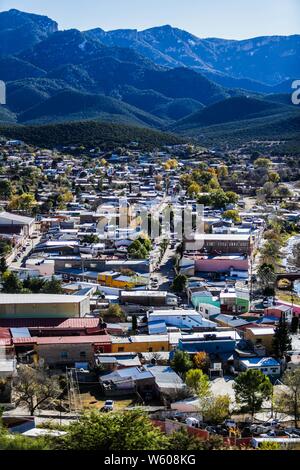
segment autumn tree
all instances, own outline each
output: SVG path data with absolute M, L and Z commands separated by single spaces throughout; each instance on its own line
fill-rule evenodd
M 209 355 L 205 352 L 199 352 L 194 356 L 193 360 L 196 367 L 197 368 L 207 372 L 209 367 L 210 362 Z

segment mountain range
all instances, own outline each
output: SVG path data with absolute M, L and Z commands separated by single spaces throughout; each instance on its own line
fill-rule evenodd
M 190 132 L 195 136 L 200 129 L 232 122 L 249 121 L 253 124 L 263 118 L 268 126 L 280 114 L 283 120 L 297 119 L 299 111 L 290 101 L 291 83 L 300 73 L 300 35 L 263 37 L 239 41 L 212 38 L 201 39 L 187 32 L 167 25 L 142 31 L 132 30 L 119 30 L 106 32 L 100 28 L 82 32 L 75 29 L 60 31 L 57 23 L 47 17 L 11 10 L 0 14 L 0 78 L 7 83 L 7 106 L 1 108 L 0 119 L 1 123 L 44 124 L 71 121 L 93 120 L 136 125 L 177 132 Z

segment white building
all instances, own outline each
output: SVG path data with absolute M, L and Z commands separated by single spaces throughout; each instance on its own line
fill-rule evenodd
M 216 327 L 215 323 L 206 319 L 199 313 L 195 310 L 191 309 L 165 309 L 161 310 L 154 310 L 148 313 L 148 321 L 164 321 L 167 326 L 173 326 L 178 328 L 187 329 L 192 329 L 193 327 L 212 328 Z

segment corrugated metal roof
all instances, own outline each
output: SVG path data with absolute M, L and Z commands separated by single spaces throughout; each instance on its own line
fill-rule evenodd
M 60 303 L 58 304 L 67 303 L 79 303 L 87 297 L 83 296 L 67 295 L 47 294 L 0 294 L 0 305 L 15 304 L 22 304 L 20 305 L 29 304 L 47 304 Z
M 1 335 L 1 329 L 16 328 L 21 328 L 25 327 L 30 328 L 54 328 L 65 329 L 72 328 L 76 329 L 95 328 L 99 325 L 99 318 L 71 318 L 67 319 L 57 318 L 16 318 L 14 319 L 0 319 L 0 337 Z
M 112 342 L 109 335 L 96 335 L 94 336 L 76 336 L 54 337 L 40 337 L 36 338 L 36 342 L 40 345 L 53 344 L 92 344 L 101 343 L 99 344 L 108 343 Z

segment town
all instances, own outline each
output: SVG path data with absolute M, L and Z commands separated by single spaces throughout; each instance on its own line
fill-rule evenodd
M 146 435 L 152 429 L 157 433 L 156 449 L 163 448 L 188 450 L 237 448 L 296 449 L 300 447 L 300 345 L 299 326 L 300 304 L 300 189 L 298 160 L 291 156 L 277 155 L 272 145 L 260 152 L 258 143 L 227 152 L 202 147 L 194 143 L 165 145 L 145 151 L 139 142 L 130 142 L 112 150 L 76 145 L 45 149 L 16 140 L 0 139 L 0 402 L 3 422 L 10 432 L 34 443 L 50 435 L 56 448 L 86 446 L 84 425 L 93 426 L 94 413 L 108 420 L 117 415 L 128 428 L 143 417 Z

